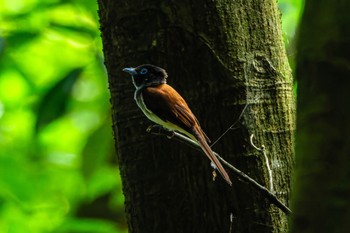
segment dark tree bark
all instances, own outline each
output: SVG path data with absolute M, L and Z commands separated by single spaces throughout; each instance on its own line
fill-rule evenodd
M 294 214 L 292 222 L 292 232 L 299 233 L 350 232 L 350 143 L 348 133 L 350 129 L 349 117 L 350 113 L 350 62 L 350 16 L 349 12 L 350 6 L 349 1 L 313 0 L 307 0 L 300 28 L 300 36 L 298 46 L 297 67 L 296 74 L 298 82 L 298 96 L 297 165 L 293 198 L 293 204 Z
M 124 193 L 126 210 L 130 232 L 211 232 L 230 232 L 230 215 L 233 214 L 232 232 L 287 232 L 287 222 L 285 214 L 273 206 L 256 190 L 232 176 L 234 184 L 230 188 L 219 176 L 214 183 L 209 162 L 205 156 L 183 144 L 162 137 L 152 136 L 144 132 L 150 123 L 142 114 L 134 102 L 133 97 L 134 88 L 128 75 L 122 74 L 121 68 L 128 66 L 136 66 L 143 63 L 151 63 L 166 68 L 169 75 L 168 82 L 184 96 L 209 137 L 214 140 L 235 121 L 245 105 L 249 105 L 237 129 L 229 131 L 213 148 L 218 153 L 262 184 L 268 186 L 269 178 L 264 156 L 250 144 L 250 135 L 254 134 L 254 143 L 258 146 L 264 145 L 271 163 L 274 185 L 279 196 L 287 205 L 290 188 L 290 179 L 293 154 L 294 106 L 292 87 L 292 79 L 283 44 L 280 21 L 280 14 L 275 0 L 259 1 L 254 0 L 236 1 L 191 1 L 187 0 L 171 1 L 115 1 L 99 0 L 101 28 L 113 110 L 113 120 Z

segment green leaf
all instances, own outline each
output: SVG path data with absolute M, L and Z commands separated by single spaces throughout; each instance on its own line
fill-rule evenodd
M 54 85 L 43 97 L 39 105 L 37 116 L 36 128 L 36 132 L 37 132 L 44 127 L 50 123 L 54 120 L 60 117 L 64 114 L 66 110 L 67 104 L 70 98 L 71 92 L 76 82 L 83 70 L 84 69 L 80 67 L 72 70 L 61 80 Z
M 2 37 L 0 37 L 0 60 L 5 50 L 6 46 L 5 39 Z
M 112 131 L 111 122 L 106 120 L 104 124 L 99 127 L 99 128 L 90 135 L 84 148 L 82 154 L 82 169 L 84 177 L 88 179 L 101 167 L 106 164 L 107 161 L 111 159 L 112 155 L 114 155 L 114 147 L 112 135 Z
M 75 233 L 115 233 L 124 232 L 126 231 L 121 231 L 115 223 L 108 221 L 89 218 L 91 219 L 84 219 L 80 218 L 82 219 L 68 219 L 55 231 L 54 232 L 66 233 L 70 233 L 74 232 Z
M 95 29 L 93 28 L 89 28 L 85 26 L 75 25 L 66 25 L 54 22 L 50 22 L 50 27 L 64 34 L 71 33 L 78 33 L 81 35 L 88 35 L 92 37 L 96 37 L 97 34 Z
M 13 32 L 8 36 L 6 37 L 6 41 L 9 45 L 9 47 L 14 48 L 16 48 L 23 45 L 27 45 L 26 44 L 31 42 L 39 36 L 40 34 L 39 32 L 31 31 L 15 31 L 17 32 Z

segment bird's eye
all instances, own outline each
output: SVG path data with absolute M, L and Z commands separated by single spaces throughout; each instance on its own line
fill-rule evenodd
M 149 71 L 145 68 L 143 68 L 142 70 L 141 68 L 140 74 L 144 75 L 145 74 Z

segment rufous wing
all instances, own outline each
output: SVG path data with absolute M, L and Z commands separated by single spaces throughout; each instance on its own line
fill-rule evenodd
M 166 84 L 163 84 L 158 86 L 145 88 L 142 93 L 143 100 L 147 108 L 155 114 L 161 119 L 166 122 L 170 122 L 175 125 L 179 127 L 187 132 L 195 138 L 207 156 L 215 165 L 221 174 L 228 184 L 233 185 L 227 173 L 220 162 L 214 154 L 207 142 L 210 142 L 209 138 L 206 135 L 201 128 L 198 121 L 192 112 L 183 98 L 170 86 Z

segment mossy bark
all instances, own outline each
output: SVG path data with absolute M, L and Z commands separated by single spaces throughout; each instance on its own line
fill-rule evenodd
M 350 113 L 350 71 L 349 67 L 350 53 L 350 16 L 349 12 L 350 6 L 350 1 L 339 1 L 335 2 L 330 0 L 307 0 L 305 6 L 304 13 L 301 24 L 298 46 L 297 67 L 296 74 L 298 82 L 298 117 L 296 170 L 295 182 L 293 194 L 293 204 L 294 214 L 292 220 L 291 232 L 300 233 L 342 233 L 350 232 L 350 142 L 348 134 L 350 127 L 349 117 Z
M 230 162 L 264 185 L 270 185 L 264 156 L 250 144 L 250 136 L 254 134 L 254 143 L 258 146 L 265 146 L 273 171 L 274 188 L 280 198 L 287 204 L 290 191 L 291 173 L 293 158 L 294 104 L 292 78 L 285 52 L 282 36 L 280 17 L 276 1 L 271 0 L 263 1 L 252 0 L 238 1 L 191 1 L 187 0 L 171 1 L 115 1 L 99 0 L 101 28 L 106 64 L 109 75 L 114 128 L 124 192 L 126 201 L 125 205 L 130 232 L 230 232 L 230 215 L 233 214 L 232 232 L 287 232 L 287 222 L 285 214 L 273 206 L 256 190 L 232 176 L 234 184 L 230 188 L 219 176 L 214 183 L 209 162 L 205 156 L 192 149 L 173 140 L 149 135 L 144 131 L 150 123 L 142 114 L 134 102 L 133 95 L 134 88 L 128 75 L 122 73 L 121 68 L 128 66 L 136 66 L 143 63 L 151 63 L 166 68 L 169 74 L 168 83 L 180 92 L 187 101 L 206 132 L 213 141 L 235 121 L 245 105 L 249 104 L 239 124 L 225 136 L 212 148 Z

